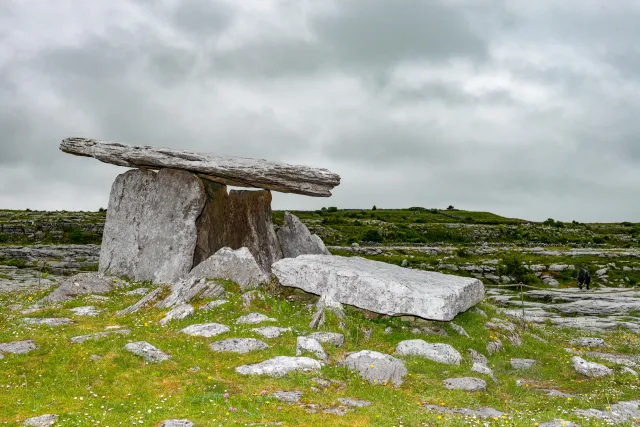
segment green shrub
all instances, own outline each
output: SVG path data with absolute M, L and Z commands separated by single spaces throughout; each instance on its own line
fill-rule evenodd
M 368 242 L 381 243 L 383 240 L 383 238 L 379 231 L 374 229 L 368 229 L 364 234 L 361 241 Z
M 460 248 L 456 251 L 456 255 L 459 257 L 464 258 L 470 258 L 472 255 L 472 253 L 468 250 L 465 248 Z
M 516 279 L 517 282 L 527 284 L 537 283 L 538 281 L 537 277 L 523 265 L 522 260 L 518 255 L 511 254 L 504 257 L 499 264 L 497 270 L 500 275 L 510 276 Z
M 377 208 L 375 204 L 372 208 L 373 211 L 377 210 Z
M 5 234 L 0 234 L 0 243 L 7 243 L 9 240 L 9 235 Z
M 330 207 L 326 210 L 329 212 L 337 212 L 338 210 L 338 208 L 336 207 Z

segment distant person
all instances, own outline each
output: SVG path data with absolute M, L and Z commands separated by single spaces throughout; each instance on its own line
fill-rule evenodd
M 586 286 L 586 289 L 589 290 L 590 283 L 591 281 L 591 277 L 588 271 L 583 268 L 579 268 L 578 279 L 578 284 L 580 289 L 582 290 L 583 286 Z

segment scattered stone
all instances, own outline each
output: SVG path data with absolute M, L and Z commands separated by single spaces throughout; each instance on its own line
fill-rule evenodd
M 312 333 L 307 337 L 315 339 L 319 342 L 325 344 L 330 344 L 336 347 L 342 347 L 344 343 L 344 335 L 339 333 L 331 332 L 326 332 L 316 332 Z
M 539 423 L 539 427 L 580 427 L 580 425 L 572 422 L 558 419 L 554 419 L 554 420 L 540 424 Z
M 570 398 L 575 398 L 575 396 L 571 394 L 565 393 L 558 390 L 552 389 L 539 389 L 539 391 L 543 392 L 547 395 L 551 397 Z
M 103 357 L 99 355 L 93 354 L 95 355 L 91 355 L 89 359 L 91 361 L 99 361 L 103 359 Z
M 624 367 L 621 367 L 621 372 L 632 375 L 636 377 L 640 376 L 639 375 L 636 371 L 626 366 L 622 366 Z
M 330 380 L 319 378 L 313 378 L 312 381 L 313 381 L 319 386 L 323 389 L 330 387 L 332 385 L 336 386 L 338 389 L 342 389 L 346 388 L 346 384 L 344 382 L 330 379 Z
M 487 353 L 490 355 L 497 353 L 501 351 L 502 351 L 503 347 L 501 340 L 497 339 L 495 339 L 495 340 L 488 343 L 487 348 Z
M 173 308 L 190 302 L 197 297 L 204 298 L 218 298 L 222 296 L 225 291 L 223 286 L 217 283 L 207 281 L 205 278 L 191 277 L 179 281 L 171 286 L 171 294 L 163 300 L 159 302 L 154 306 L 157 308 Z
M 569 344 L 576 347 L 601 347 L 605 345 L 605 343 L 603 339 L 599 338 L 580 338 L 576 339 L 572 339 Z
M 157 298 L 162 292 L 162 288 L 157 288 L 149 293 L 136 303 L 124 309 L 117 312 L 115 316 L 122 316 L 136 312 Z
M 455 378 L 445 379 L 443 383 L 445 387 L 450 390 L 461 390 L 471 392 L 482 392 L 486 391 L 487 386 L 485 381 L 481 379 L 472 377 L 466 377 L 462 378 Z
M 449 323 L 450 327 L 459 334 L 466 337 L 470 337 L 466 331 L 463 327 L 453 323 Z
M 148 362 L 160 362 L 168 360 L 171 356 L 163 352 L 157 348 L 147 342 L 141 341 L 126 344 L 124 348 L 128 351 L 134 354 L 142 357 Z
M 328 357 L 320 343 L 316 339 L 308 337 L 300 336 L 297 339 L 296 352 L 296 356 L 299 356 L 306 352 L 314 354 L 318 358 L 324 361 L 328 361 Z
M 369 350 L 363 350 L 356 353 L 352 353 L 340 364 L 354 371 L 358 372 L 361 377 L 374 384 L 383 384 L 391 381 L 395 386 L 400 386 L 403 382 L 403 378 L 408 373 L 403 361 L 389 355 Z
M 361 332 L 362 330 L 364 340 L 367 341 L 371 339 L 373 331 L 373 328 L 361 328 Z
M 240 317 L 236 320 L 235 324 L 256 324 L 264 322 L 268 322 L 277 321 L 277 319 L 271 318 L 263 314 L 259 313 L 251 313 Z
M 482 300 L 484 296 L 484 286 L 480 280 L 414 269 L 408 269 L 382 262 L 374 261 L 362 258 L 320 255 L 302 255 L 296 258 L 285 258 L 273 264 L 273 271 L 282 285 L 299 288 L 318 295 L 329 294 L 334 300 L 381 314 L 393 315 L 408 314 L 428 319 L 450 321 L 459 313 L 465 311 Z
M 373 403 L 372 402 L 360 399 L 350 398 L 338 398 L 337 400 L 344 405 L 350 407 L 365 407 L 369 406 Z
M 32 340 L 27 340 L 23 341 L 19 341 L 4 343 L 0 343 L 0 356 L 2 353 L 21 354 L 25 354 L 31 351 L 36 349 L 37 347 Z
M 68 318 L 23 318 L 20 320 L 24 323 L 38 325 L 44 325 L 52 327 L 60 326 L 70 324 L 72 323 L 72 320 Z
M 326 317 L 325 311 L 328 310 L 334 313 L 340 318 L 344 318 L 344 309 L 341 303 L 340 303 L 327 294 L 322 294 L 316 306 L 316 310 L 309 325 L 309 328 L 314 329 L 318 329 L 324 325 Z
M 298 371 L 307 372 L 320 370 L 323 365 L 320 361 L 306 357 L 277 356 L 277 357 L 256 364 L 248 365 L 244 365 L 236 368 L 236 372 L 243 375 L 267 375 L 271 377 L 282 377 L 291 372 Z
M 55 414 L 48 414 L 28 419 L 23 422 L 23 426 L 38 427 L 49 427 L 54 426 L 57 421 L 59 416 Z
M 95 273 L 82 273 L 61 280 L 60 285 L 51 293 L 39 301 L 38 304 L 46 304 L 63 302 L 74 298 L 80 295 L 97 294 L 101 294 L 108 293 L 115 289 L 125 286 L 126 282 L 113 277 L 107 277 L 101 274 Z
M 508 332 L 515 332 L 517 327 L 516 326 L 516 325 L 510 322 L 502 320 L 503 319 L 495 319 L 492 321 L 484 323 L 486 327 L 492 329 L 500 329 L 504 330 Z
M 442 406 L 432 405 L 424 405 L 423 407 L 427 410 L 434 412 L 442 413 L 455 414 L 461 415 L 472 418 L 498 418 L 502 417 L 503 413 L 491 408 L 486 407 L 477 409 L 457 408 L 450 408 Z
M 535 360 L 529 359 L 524 359 L 512 358 L 511 361 L 511 365 L 513 368 L 518 370 L 523 369 L 528 370 L 526 369 L 531 369 L 536 362 Z
M 210 344 L 210 349 L 215 352 L 232 352 L 241 354 L 245 354 L 252 351 L 268 349 L 270 347 L 262 341 L 252 338 L 231 338 L 214 342 Z
M 422 340 L 406 340 L 399 343 L 396 348 L 395 352 L 397 355 L 408 356 L 418 356 L 437 362 L 448 364 L 459 365 L 462 359 L 462 357 L 458 351 L 448 344 L 434 344 L 428 343 Z
M 478 363 L 474 363 L 472 366 L 471 370 L 475 372 L 490 376 L 494 381 L 497 381 L 494 375 L 494 374 L 493 370 L 486 365 L 484 364 Z
M 161 427 L 193 427 L 194 425 L 192 422 L 186 419 L 173 419 L 171 420 L 167 420 L 163 422 L 160 426 Z
M 571 360 L 576 371 L 581 374 L 589 377 L 596 378 L 607 376 L 612 374 L 613 372 L 611 369 L 603 365 L 587 361 L 575 355 Z
M 300 255 L 312 254 L 325 255 L 330 255 L 330 254 L 320 237 L 311 234 L 306 226 L 294 215 L 288 212 L 284 212 L 284 224 L 278 229 L 277 234 L 278 240 L 280 244 L 284 258 L 294 258 Z
M 142 287 L 141 288 L 137 288 L 135 289 L 124 293 L 125 296 L 140 296 L 144 295 L 148 292 L 150 288 Z
M 389 334 L 393 333 L 393 328 L 391 327 L 386 327 L 384 331 L 385 336 L 386 335 L 390 335 Z
M 249 249 L 245 247 L 235 250 L 233 250 L 228 247 L 223 247 L 214 254 L 199 264 L 189 273 L 189 277 L 230 280 L 238 284 L 242 290 L 258 287 L 269 281 L 269 277 L 259 265 Z
M 193 366 L 195 367 L 192 367 L 187 371 L 191 373 L 196 373 L 201 371 L 201 368 L 198 366 Z
M 252 302 L 258 295 L 256 291 L 251 291 L 244 293 L 241 297 L 241 298 L 243 302 L 243 308 L 246 309 L 250 306 Z
M 159 321 L 161 326 L 166 326 L 170 321 L 175 320 L 180 320 L 185 318 L 194 313 L 194 309 L 191 305 L 187 304 L 183 304 L 174 308 L 168 312 L 164 318 Z
M 91 334 L 84 335 L 72 337 L 69 341 L 74 344 L 83 343 L 90 340 L 98 340 L 107 336 L 115 334 L 122 335 L 127 335 L 131 333 L 130 329 L 123 328 L 121 329 L 116 329 L 108 331 Z
M 488 365 L 488 359 L 483 355 L 479 353 L 473 349 L 468 349 L 469 354 L 474 364 L 475 363 L 476 363 L 484 365 Z
M 289 403 L 295 403 L 299 401 L 303 394 L 302 392 L 296 390 L 292 391 L 277 391 L 270 395 L 278 400 Z
M 272 326 L 268 326 L 270 327 L 255 328 L 251 330 L 266 338 L 275 338 L 279 337 L 282 333 L 286 332 L 291 331 L 291 328 L 284 328 Z
M 473 312 L 480 315 L 485 318 L 488 318 L 488 316 L 485 311 L 484 311 L 478 307 L 474 307 L 472 311 Z
M 558 288 L 560 284 L 559 281 L 553 278 L 549 277 L 548 277 L 544 279 L 543 278 L 543 283 L 547 285 L 548 286 L 555 288 Z
M 81 316 L 88 316 L 92 317 L 97 316 L 100 312 L 100 310 L 98 310 L 93 306 L 84 306 L 82 307 L 78 307 L 70 309 L 70 310 L 74 315 Z
M 230 331 L 229 327 L 225 325 L 216 323 L 208 323 L 204 324 L 197 324 L 191 325 L 181 330 L 180 332 L 193 336 L 205 337 L 210 338 Z
M 205 311 L 207 311 L 218 307 L 224 304 L 228 303 L 228 300 L 222 299 L 221 300 L 217 300 L 211 301 L 201 307 L 200 306 L 200 310 Z
M 588 418 L 595 418 L 604 420 L 610 423 L 617 424 L 636 420 L 636 419 L 640 418 L 640 401 L 624 401 L 607 407 L 606 411 L 596 409 L 580 410 L 580 409 L 573 411 L 578 415 Z
M 323 413 L 328 414 L 339 416 L 345 416 L 349 409 L 343 406 L 338 406 L 336 407 L 330 407 L 323 410 Z
M 519 347 L 523 345 L 523 341 L 520 335 L 514 332 L 505 335 L 506 338 L 510 343 L 512 345 L 515 347 Z

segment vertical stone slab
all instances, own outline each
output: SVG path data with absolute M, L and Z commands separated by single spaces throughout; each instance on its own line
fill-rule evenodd
M 330 255 L 330 254 L 320 237 L 314 234 L 312 235 L 306 226 L 294 215 L 285 211 L 284 218 L 284 225 L 277 231 L 277 235 L 283 254 L 284 258 L 294 258 L 300 255 L 305 255 L 309 254 L 316 255 Z
M 228 207 L 228 199 L 227 186 L 204 179 L 202 179 L 206 195 L 206 204 L 201 214 L 196 223 L 197 231 L 197 242 L 193 262 L 194 267 L 207 259 L 225 246 L 225 224 Z
M 116 178 L 111 191 L 100 256 L 99 271 L 106 274 L 127 276 L 134 280 L 172 283 L 189 272 L 193 265 L 197 234 L 196 223 L 205 205 L 206 199 L 204 184 L 197 176 L 189 172 L 169 169 L 163 169 L 158 172 L 136 169 L 123 173 Z

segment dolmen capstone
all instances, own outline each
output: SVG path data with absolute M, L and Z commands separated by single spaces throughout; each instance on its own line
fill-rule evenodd
M 234 249 L 247 248 L 264 271 L 269 273 L 273 263 L 283 258 L 283 249 L 273 226 L 271 212 L 271 190 L 320 197 L 329 197 L 332 189 L 340 183 L 340 177 L 328 170 L 245 158 L 216 156 L 211 154 L 161 148 L 133 146 L 82 138 L 69 138 L 62 141 L 60 149 L 64 152 L 80 156 L 92 157 L 106 163 L 135 168 L 118 176 L 112 186 L 103 237 L 99 266 L 100 273 L 118 276 L 126 276 L 134 280 L 172 283 L 185 276 L 195 267 L 224 247 Z M 301 223 L 309 237 L 297 238 L 286 231 L 299 225 L 291 218 L 287 218 L 282 234 L 285 250 L 289 253 L 328 253 L 321 240 L 312 236 Z M 227 185 L 262 189 L 258 190 L 227 190 Z

